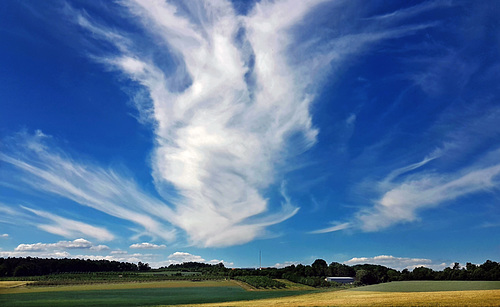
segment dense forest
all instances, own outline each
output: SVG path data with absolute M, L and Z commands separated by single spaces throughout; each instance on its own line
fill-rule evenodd
M 137 264 L 123 262 L 103 260 L 96 260 L 70 259 L 66 258 L 62 259 L 49 259 L 28 257 L 26 258 L 0 258 L 0 277 L 21 276 L 36 276 L 60 273 L 77 272 L 119 272 L 142 271 L 150 270 L 149 264 L 140 262 Z
M 416 268 L 411 271 L 407 269 L 400 271 L 379 265 L 367 264 L 350 266 L 335 262 L 328 264 L 324 259 L 317 259 L 310 265 L 293 265 L 283 268 L 239 269 L 226 268 L 223 263 L 211 264 L 192 262 L 187 262 L 180 264 L 173 264 L 167 267 L 152 270 L 148 264 L 140 262 L 136 264 L 104 260 L 61 259 L 29 258 L 0 258 L 0 277 L 10 277 L 37 276 L 62 273 L 105 272 L 148 272 L 159 274 L 165 279 L 179 277 L 196 279 L 201 277 L 208 278 L 229 278 L 236 279 L 264 287 L 267 283 L 271 287 L 281 287 L 280 283 L 274 283 L 272 279 L 285 279 L 295 282 L 315 287 L 325 287 L 340 286 L 335 283 L 325 281 L 325 277 L 331 276 L 354 277 L 357 285 L 365 285 L 395 281 L 418 280 L 500 280 L 500 263 L 489 260 L 480 265 L 468 263 L 463 268 L 456 262 L 453 267 L 446 268 L 442 271 L 435 271 L 429 268 L 421 267 Z M 180 272 L 189 272 L 193 275 L 184 275 Z M 161 274 L 168 272 L 176 272 L 176 274 Z M 252 278 L 252 276 L 260 276 L 266 278 Z

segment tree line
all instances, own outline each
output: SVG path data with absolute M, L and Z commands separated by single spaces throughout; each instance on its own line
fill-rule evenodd
M 480 265 L 468 263 L 462 268 L 458 263 L 441 271 L 436 271 L 426 267 L 417 267 L 411 271 L 407 269 L 400 271 L 380 265 L 364 264 L 351 266 L 335 262 L 328 264 L 324 259 L 317 259 L 310 265 L 301 264 L 288 266 L 283 268 L 243 269 L 236 269 L 226 268 L 223 263 L 215 264 L 210 264 L 194 262 L 188 262 L 180 264 L 173 264 L 167 267 L 151 270 L 149 264 L 140 262 L 138 264 L 123 262 L 103 260 L 63 259 L 28 258 L 0 258 L 0 277 L 37 276 L 61 273 L 94 272 L 136 272 L 147 271 L 160 272 L 164 271 L 181 272 L 197 272 L 196 279 L 213 278 L 229 278 L 238 279 L 243 276 L 262 276 L 271 279 L 285 279 L 295 282 L 315 287 L 325 287 L 340 286 L 335 283 L 325 281 L 325 277 L 354 277 L 357 285 L 365 285 L 395 281 L 418 280 L 500 280 L 500 263 L 489 260 Z M 245 277 L 246 280 L 270 284 L 267 279 L 254 279 Z M 160 278 L 172 278 L 165 274 Z M 192 278 L 188 276 L 179 276 L 183 278 Z
M 0 277 L 36 276 L 46 275 L 60 273 L 87 272 L 121 272 L 142 271 L 146 271 L 150 270 L 149 264 L 140 262 L 138 264 L 123 262 L 104 260 L 95 260 L 71 259 L 67 258 L 61 259 L 31 258 L 33 257 L 19 258 L 0 258 Z

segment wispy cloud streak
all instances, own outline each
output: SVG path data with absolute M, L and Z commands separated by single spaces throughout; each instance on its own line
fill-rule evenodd
M 468 172 L 448 175 L 437 175 L 425 173 L 407 179 L 400 183 L 396 184 L 389 190 L 384 193 L 380 200 L 378 200 L 373 208 L 362 211 L 358 216 L 362 229 L 366 231 L 374 231 L 385 228 L 397 223 L 413 221 L 417 219 L 417 212 L 423 209 L 438 206 L 445 202 L 453 200 L 463 196 L 495 188 L 500 184 L 498 176 L 500 175 L 500 163 L 487 167 L 474 169 Z
M 151 58 L 131 49 L 123 50 L 121 41 L 104 34 L 102 38 L 117 44 L 122 53 L 117 56 L 105 57 L 103 61 L 119 69 L 147 89 L 152 103 L 150 110 L 156 126 L 156 144 L 152 164 L 157 186 L 161 192 L 165 186 L 174 186 L 182 198 L 174 198 L 166 193 L 161 194 L 175 204 L 175 219 L 173 223 L 186 231 L 194 244 L 205 246 L 231 245 L 247 242 L 261 235 L 265 227 L 283 221 L 298 212 L 288 201 L 277 213 L 268 213 L 273 207 L 262 197 L 262 191 L 273 183 L 280 166 L 290 154 L 299 153 L 311 147 L 316 141 L 317 130 L 313 126 L 309 109 L 315 95 L 309 88 L 320 77 L 312 72 L 333 61 L 341 62 L 344 57 L 361 51 L 367 44 L 408 34 L 429 26 L 424 25 L 385 31 L 380 29 L 375 33 L 360 33 L 338 38 L 324 45 L 326 51 L 313 53 L 316 58 L 292 63 L 289 50 L 303 47 L 294 38 L 292 28 L 304 19 L 316 6 L 328 1 L 264 1 L 257 3 L 247 16 L 237 16 L 228 1 L 192 1 L 180 7 L 168 2 L 122 1 L 155 38 L 155 46 L 166 46 L 177 64 L 176 74 L 166 74 Z M 294 137 L 293 147 L 289 142 Z
M 290 157 L 306 150 L 315 144 L 318 131 L 313 125 L 310 111 L 317 85 L 329 69 L 341 66 L 348 57 L 358 54 L 376 42 L 412 34 L 434 24 L 422 24 L 389 29 L 374 24 L 327 40 L 313 34 L 307 41 L 299 41 L 294 32 L 298 25 L 306 27 L 311 13 L 321 5 L 332 3 L 325 0 L 258 1 L 246 16 L 237 15 L 230 1 L 216 0 L 179 2 L 171 1 L 124 0 L 119 3 L 146 32 L 138 35 L 98 22 L 87 14 L 68 7 L 66 11 L 80 27 L 87 30 L 94 38 L 116 46 L 114 51 L 105 50 L 91 54 L 91 58 L 117 70 L 143 87 L 148 99 L 136 99 L 137 107 L 142 114 L 141 119 L 149 119 L 154 128 L 155 140 L 151 164 L 156 187 L 163 200 L 149 195 L 140 189 L 136 183 L 108 169 L 80 163 L 60 153 L 44 148 L 33 149 L 27 159 L 18 159 L 11 155 L 1 154 L 0 159 L 24 172 L 26 183 L 38 189 L 53 193 L 116 217 L 128 220 L 143 227 L 152 235 L 168 240 L 173 240 L 174 231 L 163 224 L 169 224 L 186 231 L 190 243 L 200 246 L 225 246 L 246 243 L 264 234 L 267 227 L 293 217 L 299 210 L 284 193 L 282 204 L 270 204 L 265 197 L 265 190 L 275 184 L 283 166 Z M 167 70 L 154 55 L 150 48 L 168 57 L 173 64 Z
M 91 237 L 97 239 L 101 241 L 111 241 L 116 237 L 106 229 L 101 227 L 94 226 L 78 221 L 61 217 L 44 211 L 31 209 L 26 207 L 22 207 L 22 208 L 48 220 L 53 223 L 45 224 L 37 224 L 37 227 L 47 232 L 63 236 L 68 238 L 75 237 L 79 235 L 83 235 Z
M 14 167 L 24 175 L 19 177 L 24 183 L 36 190 L 52 193 L 71 200 L 79 204 L 90 207 L 116 217 L 133 222 L 143 227 L 148 234 L 167 240 L 172 240 L 174 236 L 174 230 L 166 228 L 158 219 L 167 220 L 172 215 L 170 208 L 158 200 L 148 195 L 139 188 L 135 182 L 119 175 L 114 171 L 101 168 L 90 163 L 81 163 L 73 160 L 53 147 L 49 148 L 43 140 L 48 137 L 39 131 L 35 135 L 19 134 L 16 139 L 17 145 L 13 147 L 10 154 L 0 153 L 0 161 Z M 77 226 L 82 226 L 77 230 L 104 239 L 111 239 L 112 235 L 104 230 L 99 234 L 100 229 L 77 222 L 71 227 L 71 221 L 46 212 L 25 208 L 29 211 L 39 216 L 49 219 L 56 224 L 38 226 L 49 232 L 64 235 L 75 232 Z

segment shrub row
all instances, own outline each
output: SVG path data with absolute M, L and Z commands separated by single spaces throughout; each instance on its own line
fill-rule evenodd
M 237 280 L 242 281 L 256 288 L 285 288 L 286 286 L 284 283 L 274 280 L 266 276 L 235 276 L 234 279 Z

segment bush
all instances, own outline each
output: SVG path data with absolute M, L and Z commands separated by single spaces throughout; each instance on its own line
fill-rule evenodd
M 283 288 L 287 286 L 284 283 L 274 280 L 266 276 L 235 276 L 233 279 L 242 281 L 248 284 L 257 288 Z

